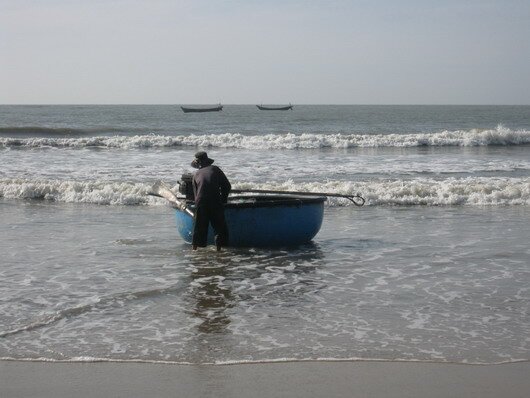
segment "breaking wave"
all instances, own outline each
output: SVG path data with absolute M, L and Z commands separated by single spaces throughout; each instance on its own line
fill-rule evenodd
M 476 129 L 468 130 L 446 131 L 433 133 L 401 134 L 297 134 L 290 133 L 286 134 L 245 135 L 237 133 L 211 134 L 197 135 L 146 135 L 124 136 L 120 135 L 67 138 L 47 138 L 43 137 L 23 138 L 0 138 L 0 148 L 72 148 L 76 149 L 93 147 L 97 148 L 118 149 L 166 148 L 187 146 L 254 149 L 309 149 L 332 148 L 377 147 L 409 147 L 430 146 L 434 147 L 453 146 L 492 146 L 525 145 L 530 144 L 530 130 L 512 130 L 498 125 L 497 129 L 483 130 Z
M 147 195 L 150 185 L 148 184 L 124 182 L 100 181 L 80 181 L 48 180 L 40 179 L 36 180 L 22 179 L 0 179 L 0 196 L 9 199 L 38 199 L 56 202 L 73 203 L 87 203 L 105 205 L 139 205 L 154 204 L 160 200 Z
M 366 205 L 376 206 L 387 205 L 421 205 L 434 206 L 457 205 L 530 205 L 530 178 L 467 177 L 442 179 L 420 178 L 404 180 L 375 179 L 364 181 L 336 181 L 299 183 L 289 180 L 282 182 L 250 183 L 238 183 L 233 185 L 233 189 L 261 189 L 287 191 L 326 192 L 350 195 L 360 193 L 366 200 Z M 55 180 L 0 179 L 0 197 L 8 199 L 35 199 L 55 202 L 74 203 L 87 203 L 103 205 L 165 205 L 165 200 L 146 195 L 152 185 L 148 183 L 118 182 L 97 180 L 88 182 Z M 331 198 L 327 201 L 329 206 L 347 206 L 352 204 L 345 199 Z

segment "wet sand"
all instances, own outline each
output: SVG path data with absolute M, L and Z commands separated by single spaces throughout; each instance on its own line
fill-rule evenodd
M 214 366 L 210 365 L 175 365 L 132 363 L 61 363 L 0 361 L 0 397 L 5 398 L 23 397 L 56 398 L 85 397 L 89 398 L 126 397 L 251 397 L 255 398 L 266 397 L 391 397 L 395 398 L 406 397 L 480 397 L 525 398 L 530 396 L 530 362 L 495 365 L 468 365 L 429 363 L 380 362 L 312 362 L 251 364 Z

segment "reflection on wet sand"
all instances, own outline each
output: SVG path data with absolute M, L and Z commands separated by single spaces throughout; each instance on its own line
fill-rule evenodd
M 199 265 L 191 275 L 192 285 L 191 295 L 195 302 L 195 308 L 189 310 L 191 314 L 202 321 L 197 328 L 200 333 L 218 333 L 225 332 L 227 327 L 230 323 L 230 319 L 226 312 L 227 310 L 235 305 L 235 296 L 233 295 L 229 286 L 223 283 L 226 278 L 229 271 L 227 266 L 223 264 L 215 265 Z
M 230 333 L 229 326 L 231 322 L 229 310 L 235 307 L 238 301 L 255 298 L 255 291 L 250 295 L 239 287 L 243 285 L 252 286 L 262 279 L 264 274 L 269 273 L 273 270 L 282 273 L 291 273 L 300 275 L 314 272 L 324 255 L 317 245 L 311 243 L 297 248 L 280 250 L 229 249 L 219 253 L 208 250 L 196 253 L 189 258 L 193 268 L 190 277 L 190 308 L 189 313 L 201 321 L 197 327 L 197 332 L 209 334 Z M 291 287 L 286 291 L 277 291 L 285 300 L 285 294 L 293 294 L 295 299 L 304 294 L 304 286 L 310 289 L 315 289 L 314 283 L 303 278 L 297 278 L 298 284 L 295 290 Z M 271 292 L 263 292 L 263 296 L 267 296 L 271 300 L 275 299 Z M 237 294 L 233 292 L 234 287 L 238 287 Z

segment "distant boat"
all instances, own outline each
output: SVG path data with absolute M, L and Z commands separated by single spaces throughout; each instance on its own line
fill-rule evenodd
M 276 107 L 271 107 L 260 105 L 256 105 L 259 110 L 272 111 L 282 111 L 291 110 L 293 109 L 293 105 L 289 104 L 288 106 Z
M 219 104 L 218 106 L 209 108 L 195 108 L 183 107 L 181 106 L 182 111 L 185 113 L 190 113 L 215 112 L 222 111 L 223 107 L 223 106 Z

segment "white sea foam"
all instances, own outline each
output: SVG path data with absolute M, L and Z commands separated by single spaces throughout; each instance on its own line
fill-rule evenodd
M 234 184 L 233 189 L 261 189 L 287 191 L 324 192 L 352 195 L 359 194 L 365 198 L 367 205 L 429 205 L 433 206 L 452 205 L 530 205 L 530 178 L 467 177 L 441 179 L 419 178 L 404 180 L 377 179 L 361 181 L 296 182 L 289 180 L 283 182 L 243 183 Z M 165 201 L 146 195 L 152 185 L 147 183 L 117 182 L 99 180 L 93 181 L 82 181 L 10 179 L 0 179 L 0 196 L 9 199 L 37 199 L 70 203 L 87 203 L 107 205 L 163 205 Z M 352 205 L 346 199 L 330 198 L 327 204 L 331 206 L 341 206 Z
M 20 179 L 0 179 L 0 197 L 11 199 L 40 199 L 58 202 L 75 203 L 87 203 L 107 205 L 138 205 L 162 203 L 161 200 L 148 196 L 147 193 L 150 187 L 148 184 L 104 181 L 76 181 L 48 180 L 40 179 L 36 180 Z
M 118 149 L 147 148 L 167 148 L 184 146 L 255 149 L 308 149 L 331 148 L 375 147 L 462 146 L 519 145 L 530 144 L 530 130 L 512 130 L 499 125 L 496 129 L 483 130 L 477 129 L 411 134 L 315 134 L 311 133 L 299 134 L 288 133 L 284 134 L 247 135 L 236 133 L 167 136 L 161 135 L 111 136 L 65 138 L 0 138 L 0 148 L 72 148 L 76 149 L 93 147 L 97 148 Z
M 233 360 L 210 362 L 201 362 L 200 365 L 219 366 L 254 365 L 264 364 L 287 363 L 303 363 L 354 362 L 409 363 L 448 363 L 466 365 L 496 365 L 516 363 L 524 363 L 529 362 L 528 359 L 511 358 L 501 361 L 484 362 L 478 361 L 449 361 L 442 359 L 423 360 L 419 359 L 401 358 L 386 359 L 376 358 L 351 357 L 345 358 L 293 358 L 285 357 L 285 358 L 254 360 Z M 42 357 L 34 358 L 0 357 L 0 361 L 27 362 L 74 363 L 130 363 L 189 366 L 195 366 L 200 363 L 181 361 L 138 359 L 126 359 L 83 356 L 81 357 L 73 357 L 69 359 L 58 359 Z

